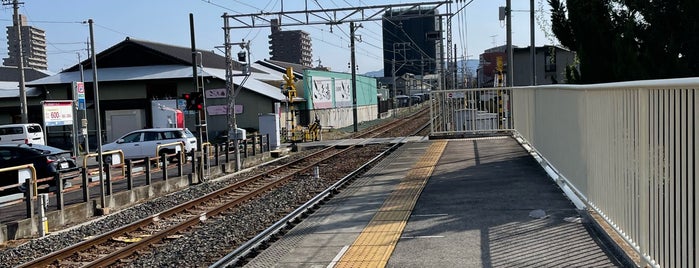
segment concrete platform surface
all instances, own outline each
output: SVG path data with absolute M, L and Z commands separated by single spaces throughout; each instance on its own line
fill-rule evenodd
M 583 223 L 574 206 L 531 156 L 510 136 L 453 140 L 449 140 L 415 205 L 390 256 L 385 263 L 385 267 L 621 267 L 620 263 L 590 231 L 588 224 Z M 248 263 L 244 267 L 335 267 L 360 235 L 368 230 L 367 226 L 382 206 L 434 141 L 422 141 L 407 143 L 368 172 Z M 350 266 L 371 267 L 367 265 L 358 264 Z

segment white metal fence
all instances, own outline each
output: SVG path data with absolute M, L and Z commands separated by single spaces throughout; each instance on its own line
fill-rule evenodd
M 510 89 L 496 88 L 490 89 L 470 89 L 439 91 L 431 91 L 430 98 L 432 102 L 431 109 L 432 124 L 431 129 L 433 135 L 447 135 L 467 133 L 467 134 L 490 133 L 496 131 L 512 129 L 511 110 L 510 100 L 512 92 Z
M 697 267 L 699 252 L 697 241 L 699 206 L 697 177 L 699 169 L 699 136 L 696 129 L 699 124 L 699 78 L 690 78 L 602 84 L 581 86 L 561 85 L 515 88 L 511 91 L 515 133 L 521 135 L 560 174 L 564 180 L 589 207 L 604 217 L 641 255 L 646 263 L 657 267 Z

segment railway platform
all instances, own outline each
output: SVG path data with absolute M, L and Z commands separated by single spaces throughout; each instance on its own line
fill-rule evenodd
M 593 226 L 582 218 L 576 208 L 532 157 L 511 136 L 446 140 L 416 140 L 405 144 L 330 200 L 274 243 L 246 263 L 244 267 L 616 267 L 625 266 L 624 258 L 616 255 L 607 242 L 596 235 Z

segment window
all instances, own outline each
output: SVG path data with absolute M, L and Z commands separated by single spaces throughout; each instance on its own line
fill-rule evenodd
M 183 138 L 183 136 L 181 132 L 177 131 L 167 131 L 163 133 L 165 139 L 176 139 Z
M 32 125 L 27 127 L 29 133 L 37 133 L 42 132 L 40 126 Z
M 546 50 L 545 53 L 545 60 L 544 64 L 545 68 L 545 72 L 556 72 L 556 56 L 555 49 L 556 48 L 552 47 L 551 48 Z
M 141 133 L 132 133 L 122 138 L 124 143 L 140 142 Z
M 21 127 L 9 127 L 5 128 L 0 128 L 0 135 L 8 135 L 19 134 L 23 134 L 23 128 Z
M 160 135 L 162 133 L 157 132 L 145 132 L 144 135 L 144 141 L 153 141 L 162 139 L 160 137 Z

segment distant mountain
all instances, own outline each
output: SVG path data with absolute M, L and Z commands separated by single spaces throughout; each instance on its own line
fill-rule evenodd
M 477 69 L 479 65 L 479 60 L 475 59 L 470 59 L 465 61 L 465 65 L 465 66 L 462 65 L 464 62 L 463 60 L 457 61 L 457 66 L 460 70 L 463 67 L 465 67 L 467 71 L 471 73 L 472 76 L 476 76 Z M 372 77 L 383 77 L 383 69 L 375 71 L 364 73 L 363 75 L 365 76 Z
M 457 61 L 457 65 L 460 70 L 462 67 L 462 66 L 466 68 L 467 72 L 471 73 L 472 76 L 476 76 L 476 74 L 479 64 L 479 60 L 475 59 L 470 59 L 465 61 L 465 65 L 466 66 L 462 65 L 464 62 L 463 60 Z
M 384 72 L 382 68 L 381 70 L 374 71 L 363 74 L 364 76 L 373 77 L 383 77 Z

